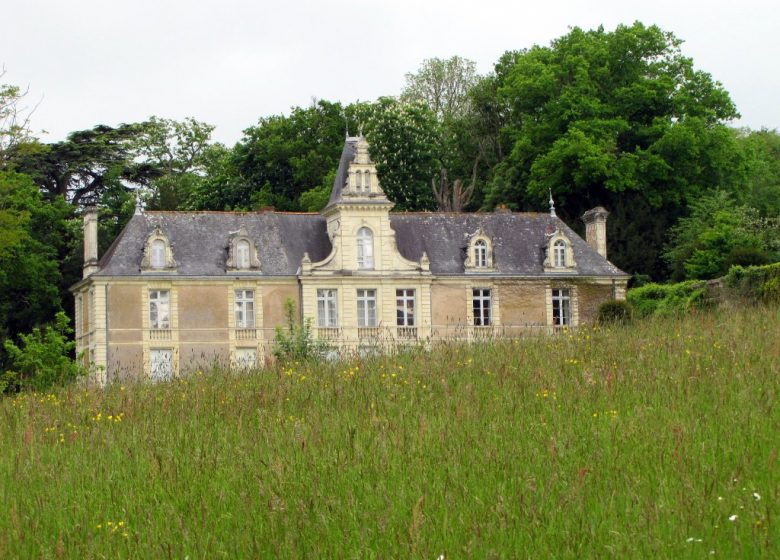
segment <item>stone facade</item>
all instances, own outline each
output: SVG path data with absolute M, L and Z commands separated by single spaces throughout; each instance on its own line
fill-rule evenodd
M 311 320 L 314 334 L 335 350 L 360 351 L 410 344 L 430 344 L 442 340 L 480 341 L 486 337 L 537 334 L 591 322 L 602 301 L 624 298 L 627 276 L 606 260 L 605 209 L 598 208 L 590 217 L 588 233 L 595 236 L 586 243 L 554 215 L 501 212 L 480 214 L 390 213 L 393 204 L 384 196 L 364 138 L 347 138 L 329 205 L 319 214 L 247 213 L 138 213 L 98 263 L 95 213 L 85 214 L 85 278 L 73 287 L 76 303 L 76 337 L 79 353 L 93 366 L 98 382 L 129 378 L 164 378 L 214 366 L 249 367 L 263 362 L 271 353 L 276 328 L 286 323 L 285 303 L 294 301 L 298 320 Z

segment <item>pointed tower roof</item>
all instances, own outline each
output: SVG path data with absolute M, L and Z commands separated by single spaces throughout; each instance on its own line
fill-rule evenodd
M 375 204 L 392 205 L 385 195 L 379 183 L 375 164 L 370 158 L 368 141 L 362 136 L 346 138 L 329 201 L 324 211 L 338 204 Z

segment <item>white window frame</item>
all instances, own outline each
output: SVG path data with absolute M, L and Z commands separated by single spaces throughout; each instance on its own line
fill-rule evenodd
M 488 264 L 487 254 L 488 250 L 488 246 L 487 242 L 483 239 L 478 239 L 474 245 L 475 267 L 478 268 L 487 268 Z
M 473 326 L 491 326 L 493 318 L 492 315 L 492 290 L 489 288 L 472 288 L 472 295 Z
M 152 241 L 151 252 L 150 267 L 153 269 L 162 269 L 166 268 L 167 256 L 167 250 L 165 242 L 159 238 Z
M 153 289 L 149 291 L 149 328 L 155 330 L 166 330 L 171 328 L 170 305 L 170 290 L 164 289 Z
M 554 267 L 560 268 L 564 268 L 566 265 L 566 250 L 567 248 L 565 240 L 559 239 L 554 242 L 553 247 L 553 259 Z
M 244 239 L 239 239 L 236 243 L 236 268 L 241 269 L 249 269 L 251 260 L 250 256 L 251 252 L 251 246 L 248 240 Z
M 374 236 L 372 230 L 369 228 L 364 226 L 359 229 L 356 236 L 357 248 L 357 265 L 359 269 L 369 270 L 374 268 Z
M 552 310 L 552 320 L 553 326 L 560 327 L 567 326 L 571 326 L 572 322 L 572 303 L 571 290 L 567 288 L 553 288 L 551 292 Z
M 396 289 L 396 325 L 399 327 L 416 327 L 416 291 L 413 289 Z
M 337 289 L 323 288 L 317 290 L 318 327 L 325 328 L 333 328 L 338 326 Z
M 357 289 L 357 317 L 358 327 L 377 327 L 377 289 Z
M 150 379 L 153 381 L 167 381 L 173 378 L 173 350 L 168 347 L 163 349 L 150 349 Z
M 255 328 L 255 291 L 251 289 L 237 289 L 235 292 L 234 308 L 236 328 L 243 329 L 248 329 Z

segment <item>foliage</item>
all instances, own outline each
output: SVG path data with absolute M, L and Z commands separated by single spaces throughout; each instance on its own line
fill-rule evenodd
M 34 140 L 30 131 L 30 120 L 34 109 L 23 105 L 28 92 L 15 85 L 0 83 L 0 170 L 6 169 L 12 154 L 22 146 Z M 5 76 L 6 71 L 3 66 L 0 70 L 0 81 Z
M 775 130 L 762 129 L 758 131 L 742 130 L 738 131 L 737 141 L 742 152 L 746 167 L 745 174 L 746 188 L 740 194 L 739 201 L 748 206 L 757 209 L 763 217 L 780 216 L 780 134 Z
M 42 200 L 42 196 L 28 176 L 11 172 L 0 172 L 0 222 L 4 226 L 0 231 L 0 238 L 3 242 L 0 252 L 0 338 L 14 339 L 19 333 L 29 332 L 35 327 L 53 321 L 56 313 L 61 310 L 63 298 L 69 298 L 67 288 L 74 278 L 61 274 L 68 269 L 68 256 L 74 242 L 70 228 L 72 208 L 60 198 L 47 203 Z M 5 350 L 0 346 L 0 369 L 5 361 Z M 80 260 L 77 267 L 80 273 L 81 265 Z
M 670 244 L 664 256 L 669 261 L 675 278 L 692 278 L 707 279 L 719 277 L 725 274 L 731 265 L 762 264 L 780 258 L 780 218 L 762 218 L 757 210 L 736 205 L 729 193 L 717 190 L 691 203 L 691 214 L 681 219 L 677 225 L 670 230 Z
M 302 323 L 296 321 L 296 303 L 289 297 L 285 303 L 285 311 L 287 323 L 286 329 L 277 326 L 275 334 L 275 346 L 273 352 L 275 358 L 283 362 L 300 361 L 321 358 L 327 349 L 327 345 L 322 341 L 313 338 L 311 318 L 305 318 Z
M 69 339 L 73 332 L 69 325 L 69 320 L 66 314 L 60 311 L 56 314 L 54 323 L 42 329 L 35 327 L 30 334 L 20 334 L 21 348 L 8 339 L 4 343 L 4 347 L 9 356 L 10 366 L 7 378 L 12 380 L 5 390 L 31 389 L 37 391 L 45 391 L 56 385 L 72 381 L 85 372 L 70 358 L 75 348 L 75 342 Z
M 717 558 L 772 558 L 779 548 L 776 453 L 780 376 L 776 375 L 780 340 L 769 326 L 778 324 L 777 307 L 638 321 L 624 328 L 582 329 L 569 335 L 438 347 L 431 351 L 345 362 L 288 364 L 257 374 L 204 374 L 156 385 L 114 385 L 99 391 L 73 386 L 46 394 L 23 393 L 1 400 L 0 498 L 7 514 L 0 516 L 0 558 L 302 558 L 524 558 L 532 550 L 540 558 L 589 558 L 599 556 L 626 558 L 698 558 L 715 549 Z
M 372 159 L 376 164 L 381 186 L 388 198 L 396 204 L 395 209 L 403 211 L 431 210 L 437 207 L 431 187 L 431 180 L 438 175 L 441 167 L 439 147 L 441 131 L 435 115 L 427 105 L 419 102 L 404 103 L 384 96 L 375 103 L 361 108 L 365 133 Z
M 406 73 L 406 85 L 401 95 L 401 100 L 405 102 L 421 102 L 428 106 L 440 120 L 444 121 L 463 116 L 469 112 L 469 92 L 476 83 L 478 79 L 475 62 L 458 56 L 454 56 L 445 60 L 434 58 L 424 60 L 419 70 L 415 73 Z
M 602 325 L 617 324 L 626 324 L 631 320 L 632 312 L 631 306 L 628 302 L 619 300 L 611 300 L 603 303 L 599 306 L 597 316 L 597 323 Z
M 738 266 L 732 267 L 724 278 L 724 283 L 734 297 L 743 301 L 768 303 L 773 302 L 780 302 L 780 262 L 771 265 L 742 267 Z
M 636 314 L 640 317 L 674 315 L 707 305 L 707 287 L 705 282 L 691 280 L 675 284 L 660 284 L 652 283 L 627 291 L 627 300 Z

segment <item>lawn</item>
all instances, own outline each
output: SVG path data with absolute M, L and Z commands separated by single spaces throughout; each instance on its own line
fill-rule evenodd
M 295 364 L 244 374 L 205 372 L 161 385 L 114 385 L 102 391 L 73 386 L 45 394 L 24 393 L 0 400 L 0 551 L 1 558 L 428 558 L 706 558 L 780 557 L 780 466 L 780 410 L 776 404 L 780 382 L 780 310 L 772 309 L 717 310 L 683 317 L 648 320 L 624 327 L 579 330 L 548 337 L 436 348 L 336 364 Z

